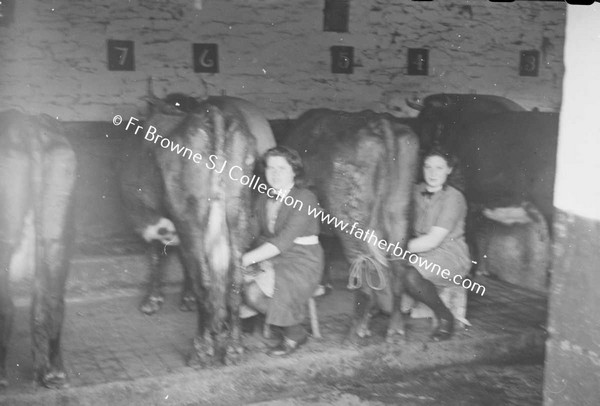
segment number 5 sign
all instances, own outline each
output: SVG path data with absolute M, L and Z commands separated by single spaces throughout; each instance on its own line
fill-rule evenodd
M 107 40 L 108 60 L 108 69 L 112 71 L 135 71 L 134 56 L 134 41 L 118 40 Z
M 219 73 L 218 56 L 218 44 L 200 43 L 193 43 L 193 58 L 194 72 L 199 73 Z
M 353 47 L 345 46 L 331 46 L 330 50 L 331 52 L 331 72 L 333 73 L 352 74 L 353 72 L 354 63 L 353 59 L 354 49 Z

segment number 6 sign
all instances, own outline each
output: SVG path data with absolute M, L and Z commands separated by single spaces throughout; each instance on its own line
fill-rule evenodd
M 218 54 L 218 44 L 202 43 L 193 43 L 193 58 L 194 72 L 199 73 L 219 73 Z
M 107 40 L 108 60 L 108 69 L 112 71 L 135 71 L 134 56 L 134 41 L 116 40 Z

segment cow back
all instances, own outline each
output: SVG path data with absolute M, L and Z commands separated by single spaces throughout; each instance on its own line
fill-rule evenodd
M 226 114 L 236 117 L 237 120 L 244 123 L 255 139 L 256 143 L 257 152 L 261 155 L 269 149 L 275 146 L 275 139 L 270 125 L 260 110 L 253 104 L 241 98 L 226 96 L 215 96 L 207 98 L 207 102 L 220 108 Z
M 393 244 L 397 242 L 402 246 L 406 241 L 410 196 L 416 172 L 418 155 L 418 140 L 410 128 L 396 120 L 393 116 L 367 111 L 352 113 L 322 109 L 305 112 L 296 122 L 286 141 L 286 145 L 297 150 L 303 158 L 309 183 L 315 190 L 322 206 L 332 216 L 348 226 L 343 230 L 340 222 L 337 227 L 333 222 L 329 225 L 341 239 L 346 257 L 352 262 L 358 255 L 381 255 L 378 251 L 372 252 L 373 247 L 348 232 L 354 223 L 365 232 L 372 229 L 375 234 Z
M 558 131 L 558 114 L 534 112 L 509 112 L 487 116 L 483 119 L 470 122 L 458 133 L 453 134 L 454 143 L 448 147 L 455 151 L 464 165 L 467 186 L 466 193 L 470 201 L 490 206 L 501 206 L 518 205 L 524 201 L 531 201 L 537 206 L 547 219 L 551 219 L 553 208 L 553 191 L 555 175 Z

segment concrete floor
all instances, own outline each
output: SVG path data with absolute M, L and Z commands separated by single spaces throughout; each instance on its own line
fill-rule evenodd
M 173 284 L 161 313 L 147 317 L 137 310 L 142 291 L 127 283 L 129 272 L 143 279 L 143 256 L 79 258 L 74 263 L 74 274 L 70 286 L 63 335 L 64 355 L 71 388 L 55 391 L 34 387 L 32 383 L 28 304 L 24 297 L 20 298 L 8 361 L 9 387 L 0 393 L 0 405 L 162 405 L 321 404 L 350 405 L 385 404 L 483 404 L 480 397 L 452 397 L 459 403 L 442 403 L 443 392 L 426 391 L 427 380 L 410 380 L 418 371 L 431 370 L 444 374 L 442 367 L 470 363 L 485 371 L 493 364 L 531 360 L 539 369 L 515 373 L 529 376 L 541 394 L 540 366 L 543 361 L 547 302 L 544 296 L 484 277 L 478 280 L 488 288 L 484 297 L 473 295 L 469 297 L 467 317 L 474 326 L 466 330 L 459 330 L 450 341 L 435 344 L 429 341 L 430 321 L 426 319 L 411 319 L 407 339 L 394 344 L 386 344 L 383 338 L 388 318 L 382 314 L 372 320 L 373 335 L 352 348 L 339 345 L 349 325 L 352 306 L 352 293 L 345 288 L 345 281 L 336 278 L 332 294 L 316 299 L 323 338 L 310 340 L 305 347 L 287 359 L 273 359 L 264 354 L 266 347 L 259 337 L 251 336 L 246 339 L 247 354 L 239 365 L 197 371 L 184 365 L 196 326 L 196 315 L 179 311 L 177 289 Z M 101 268 L 104 276 L 96 274 L 98 286 L 80 284 L 86 274 L 92 274 Z M 111 272 L 119 272 L 127 281 L 107 283 Z M 521 404 L 535 404 L 536 397 L 525 390 Z M 381 389 L 385 395 L 381 400 L 373 397 L 369 387 Z M 365 390 L 356 390 L 357 382 L 372 382 Z M 475 372 L 469 379 L 478 381 L 480 389 L 485 387 Z M 408 391 L 398 390 L 404 384 L 418 389 Z M 468 376 L 474 366 L 467 366 L 462 376 Z M 504 372 L 498 370 L 496 380 L 502 381 Z M 481 393 L 500 393 L 481 389 Z

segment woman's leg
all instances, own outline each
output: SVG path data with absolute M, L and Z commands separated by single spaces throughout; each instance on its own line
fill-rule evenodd
M 432 309 L 439 321 L 437 329 L 432 334 L 433 339 L 442 340 L 450 338 L 453 331 L 453 326 L 454 318 L 452 314 L 440 298 L 433 283 L 427 280 L 413 267 L 407 267 L 404 280 L 406 289 L 413 298 L 425 304 Z
M 283 332 L 285 337 L 296 342 L 301 342 L 305 340 L 308 334 L 306 330 L 302 324 L 296 324 L 298 325 L 288 326 L 283 328 Z
M 261 313 L 266 313 L 268 308 L 268 303 L 269 299 L 263 292 L 257 284 L 252 282 L 245 286 L 244 291 L 244 302 L 249 306 L 253 308 Z

